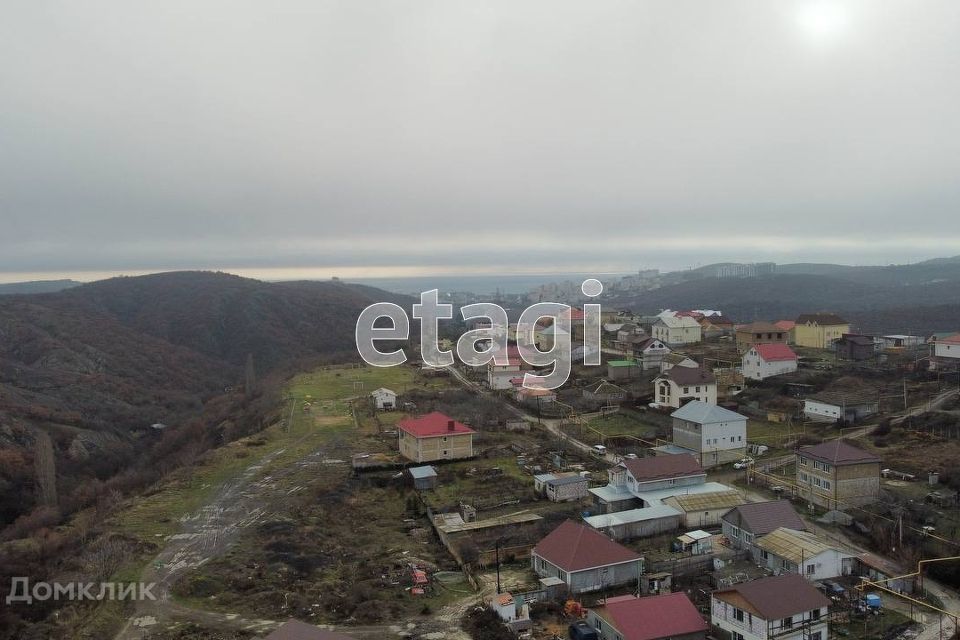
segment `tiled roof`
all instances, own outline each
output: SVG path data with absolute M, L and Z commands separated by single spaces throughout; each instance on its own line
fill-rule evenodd
M 666 378 L 680 385 L 715 384 L 716 379 L 712 371 L 707 370 L 701 367 L 691 367 L 675 366 L 657 378 Z
M 454 420 L 441 412 L 433 412 L 416 418 L 409 418 L 399 421 L 397 425 L 399 429 L 419 438 L 474 433 L 475 431 L 466 425 Z
M 881 458 L 874 454 L 854 446 L 841 439 L 835 439 L 816 445 L 801 447 L 800 452 L 803 455 L 840 466 L 844 465 L 866 463 L 880 462 Z
M 565 571 L 571 572 L 641 560 L 640 555 L 615 542 L 601 533 L 584 524 L 568 520 L 556 528 L 535 546 L 532 552 Z
M 676 455 L 665 455 L 626 460 L 622 463 L 636 480 L 639 482 L 706 474 L 695 457 L 690 454 L 678 454 Z
M 764 578 L 738 584 L 714 593 L 714 597 L 723 600 L 725 594 L 737 593 L 765 620 L 777 620 L 816 609 L 827 607 L 832 603 L 814 587 L 812 583 L 799 574 L 790 574 Z
M 790 361 L 797 360 L 797 356 L 790 347 L 782 343 L 770 343 L 768 344 L 758 344 L 753 346 L 761 358 L 767 362 L 780 361 Z
M 692 634 L 701 634 L 707 630 L 707 624 L 684 592 L 677 592 L 655 596 L 641 597 L 627 596 L 608 598 L 603 606 L 596 609 L 595 613 L 615 627 L 624 640 L 654 640 L 665 638 L 681 637 Z
M 960 332 L 952 335 L 945 337 L 937 339 L 937 342 L 941 343 L 952 344 L 960 344 Z
M 777 500 L 765 502 L 743 504 L 733 509 L 722 517 L 722 519 L 739 528 L 750 532 L 757 536 L 765 535 L 778 528 L 783 527 L 799 530 L 805 530 L 806 526 L 788 500 Z
M 791 320 L 781 320 L 774 323 L 775 326 L 784 331 L 789 331 L 796 326 L 796 322 Z

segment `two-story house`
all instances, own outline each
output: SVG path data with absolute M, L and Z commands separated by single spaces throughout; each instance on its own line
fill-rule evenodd
M 647 337 L 642 340 L 637 342 L 632 345 L 632 349 L 633 357 L 640 362 L 643 370 L 650 370 L 659 369 L 664 358 L 671 353 L 670 347 L 665 343 L 657 338 Z
M 678 454 L 625 460 L 608 470 L 608 482 L 606 486 L 590 489 L 590 493 L 594 495 L 594 506 L 599 513 L 610 513 L 630 509 L 641 505 L 641 501 L 635 494 L 669 488 L 680 488 L 703 484 L 706 480 L 706 473 L 696 458 L 688 454 Z
M 696 400 L 687 403 L 671 414 L 672 422 L 672 438 L 673 444 L 689 451 L 699 460 L 702 467 L 708 468 L 736 460 L 745 455 L 747 443 L 747 417 L 714 404 Z
M 806 525 L 788 500 L 776 500 L 764 502 L 743 504 L 735 507 L 721 517 L 722 532 L 734 548 L 747 551 L 751 556 L 755 556 L 755 546 L 757 539 L 768 534 L 777 529 L 783 527 L 795 530 L 806 530 Z
M 415 418 L 407 418 L 397 422 L 400 454 L 407 459 L 419 463 L 439 460 L 469 458 L 473 456 L 473 439 L 476 432 L 465 424 L 459 422 L 440 412 L 434 412 Z
M 755 322 L 745 325 L 741 325 L 736 328 L 736 344 L 739 352 L 744 353 L 755 345 L 762 344 L 787 344 L 789 333 L 778 326 L 768 322 Z
M 828 616 L 830 600 L 799 574 L 787 574 L 740 583 L 713 593 L 711 597 L 711 624 L 729 634 L 733 640 L 829 640 Z
M 655 338 L 670 345 L 694 344 L 702 341 L 702 327 L 696 319 L 690 316 L 677 316 L 664 314 L 653 325 L 651 335 Z
M 834 439 L 815 445 L 803 447 L 796 453 L 796 482 L 801 496 L 814 504 L 827 509 L 842 509 L 852 506 L 860 506 L 874 502 L 879 498 L 881 459 L 874 454 L 854 446 L 841 439 Z
M 933 341 L 933 358 L 931 358 L 931 368 L 938 370 L 954 370 L 960 367 L 960 333 L 950 335 L 935 337 Z
M 695 400 L 715 405 L 717 401 L 717 379 L 711 370 L 701 367 L 675 366 L 662 373 L 653 380 L 654 396 L 655 402 L 661 405 L 679 408 L 687 402 Z
M 587 622 L 595 631 L 600 640 L 704 640 L 708 626 L 686 594 L 681 592 L 642 597 L 630 595 L 607 598 L 587 612 Z
M 815 313 L 811 314 L 802 314 L 797 318 L 794 330 L 794 341 L 796 346 L 823 349 L 831 348 L 832 344 L 846 333 L 850 333 L 850 326 L 847 321 L 832 313 Z
M 754 344 L 744 355 L 742 360 L 741 369 L 744 377 L 750 379 L 761 380 L 798 371 L 798 357 L 787 344 L 779 343 Z

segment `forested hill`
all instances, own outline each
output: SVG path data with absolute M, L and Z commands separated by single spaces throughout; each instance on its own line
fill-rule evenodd
M 355 357 L 354 322 L 360 311 L 372 302 L 403 299 L 379 290 L 333 282 L 268 283 L 212 272 L 174 272 L 147 276 L 116 278 L 75 287 L 54 293 L 0 296 L 0 461 L 0 529 L 39 505 L 34 464 L 39 434 L 50 434 L 56 463 L 60 507 L 78 508 L 90 497 L 70 494 L 93 480 L 106 481 L 135 469 L 149 476 L 157 470 L 144 468 L 150 452 L 163 444 L 176 455 L 195 446 L 212 446 L 225 439 L 257 428 L 270 402 L 252 408 L 243 388 L 250 355 L 256 379 L 263 381 L 314 362 Z M 187 439 L 202 439 L 204 443 L 178 441 L 178 432 L 189 424 L 192 433 Z M 162 432 L 149 427 L 157 422 L 169 426 Z

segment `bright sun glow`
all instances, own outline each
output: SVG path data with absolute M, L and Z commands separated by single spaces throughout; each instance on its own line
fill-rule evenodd
M 837 2 L 821 1 L 816 0 L 803 3 L 797 16 L 798 24 L 806 34 L 819 39 L 831 38 L 840 34 L 846 29 L 848 22 L 848 15 L 843 6 Z

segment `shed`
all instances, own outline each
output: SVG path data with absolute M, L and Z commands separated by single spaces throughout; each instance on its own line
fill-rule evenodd
M 437 484 L 437 473 L 435 468 L 426 464 L 425 466 L 411 467 L 407 471 L 412 480 L 415 489 L 420 490 L 427 490 L 434 489 Z

